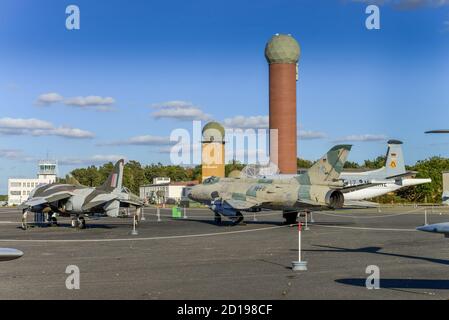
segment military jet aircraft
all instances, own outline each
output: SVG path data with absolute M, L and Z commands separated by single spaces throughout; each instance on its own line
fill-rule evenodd
M 421 179 L 411 178 L 416 172 L 406 170 L 402 147 L 403 142 L 396 140 L 390 140 L 388 143 L 385 165 L 379 169 L 361 172 L 342 172 L 340 177 L 344 182 L 346 186 L 353 186 L 370 183 L 377 183 L 374 186 L 349 192 L 345 196 L 345 206 L 376 206 L 378 205 L 364 200 L 374 198 L 406 187 L 429 183 L 433 180 L 429 179 Z
M 222 216 L 229 217 L 236 225 L 244 220 L 241 211 L 255 211 L 263 209 L 282 210 L 287 224 L 292 224 L 296 222 L 298 212 L 304 210 L 335 209 L 342 208 L 344 203 L 344 193 L 372 186 L 372 184 L 344 187 L 343 183 L 339 178 L 352 145 L 337 145 L 332 148 L 305 173 L 288 177 L 250 178 L 243 177 L 239 178 L 226 178 L 210 177 L 201 184 L 191 188 L 188 197 L 194 201 L 206 204 L 215 214 L 215 222 L 220 225 Z
M 117 162 L 108 178 L 104 184 L 96 188 L 83 186 L 79 184 L 64 184 L 56 183 L 40 186 L 31 192 L 30 197 L 18 207 L 23 211 L 22 226 L 25 230 L 27 226 L 26 220 L 28 212 L 43 212 L 48 214 L 48 220 L 53 224 L 57 224 L 56 214 L 60 216 L 68 216 L 72 217 L 72 227 L 77 227 L 83 229 L 86 227 L 84 216 L 101 213 L 111 217 L 115 217 L 119 216 L 120 208 L 136 207 L 136 214 L 140 219 L 141 209 L 144 203 L 138 197 L 122 186 L 124 165 L 124 159 Z

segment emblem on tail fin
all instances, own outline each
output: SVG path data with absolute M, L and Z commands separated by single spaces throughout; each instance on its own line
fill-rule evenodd
M 388 147 L 386 156 L 385 171 L 386 176 L 393 176 L 402 174 L 406 172 L 405 165 L 402 148 L 402 142 L 398 140 L 388 140 Z

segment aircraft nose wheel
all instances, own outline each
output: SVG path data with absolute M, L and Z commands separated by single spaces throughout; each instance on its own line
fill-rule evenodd
M 287 225 L 292 225 L 297 223 L 298 212 L 285 212 L 284 211 L 283 216 L 285 220 L 284 224 Z
M 86 223 L 84 217 L 79 217 L 78 220 L 78 228 L 81 229 L 85 229 L 86 227 Z
M 76 218 L 72 218 L 71 222 L 71 226 L 74 228 L 83 229 L 87 228 L 86 227 L 85 219 L 83 217 L 80 217 Z
M 58 226 L 57 218 L 52 216 L 52 217 L 49 218 L 50 226 Z

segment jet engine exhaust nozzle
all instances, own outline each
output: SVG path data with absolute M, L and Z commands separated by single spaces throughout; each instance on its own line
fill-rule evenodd
M 326 204 L 330 207 L 334 209 L 338 209 L 343 208 L 344 204 L 344 196 L 342 192 L 338 190 L 330 190 L 326 195 Z

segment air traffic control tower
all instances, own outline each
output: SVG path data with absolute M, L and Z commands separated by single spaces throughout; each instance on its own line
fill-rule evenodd
M 300 55 L 300 47 L 298 43 L 291 35 L 281 34 L 275 34 L 267 44 L 265 50 L 265 56 L 269 64 L 269 118 L 270 140 L 270 161 L 276 164 L 281 174 L 297 174 L 297 126 L 296 83 L 298 79 L 298 63 Z
M 202 134 L 202 179 L 203 181 L 209 177 L 213 176 L 220 177 L 225 177 L 225 130 L 223 126 L 217 122 L 209 122 L 203 127 Z

